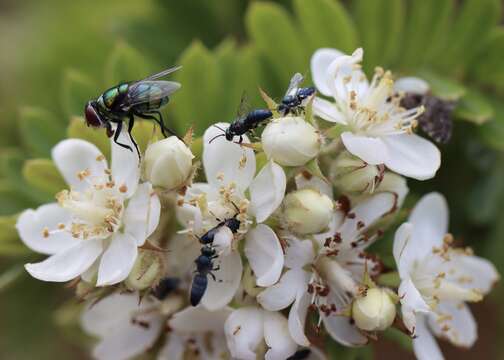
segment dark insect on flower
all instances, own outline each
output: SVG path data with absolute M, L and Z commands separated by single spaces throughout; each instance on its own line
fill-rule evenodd
M 451 101 L 446 101 L 434 96 L 408 93 L 401 100 L 401 106 L 408 109 L 423 105 L 425 108 L 425 112 L 418 117 L 417 119 L 421 129 L 437 143 L 446 144 L 450 139 L 452 134 L 453 126 L 452 113 L 456 104 Z
M 255 109 L 248 112 L 248 106 L 245 94 L 243 94 L 240 103 L 235 120 L 231 123 L 227 129 L 224 129 L 216 125 L 213 126 L 224 132 L 212 138 L 209 143 L 220 137 L 225 137 L 227 141 L 233 141 L 235 136 L 239 136 L 239 144 L 243 143 L 243 135 L 251 130 L 256 128 L 263 123 L 268 120 L 273 116 L 272 112 L 268 109 Z
M 233 234 L 237 232 L 240 226 L 241 222 L 237 219 L 236 218 L 236 214 L 234 217 L 220 221 L 217 225 L 208 231 L 203 235 L 199 237 L 199 241 L 203 244 L 212 244 L 214 240 L 214 238 L 218 231 L 224 226 L 228 227 L 231 231 Z
M 299 350 L 294 354 L 286 359 L 287 360 L 303 360 L 308 358 L 311 354 L 311 350 L 309 349 L 303 349 Z
M 216 281 L 215 275 L 211 272 L 220 270 L 219 266 L 214 267 L 213 260 L 218 257 L 214 248 L 210 245 L 206 245 L 201 248 L 201 255 L 195 260 L 196 268 L 197 266 L 193 279 L 190 292 L 190 302 L 192 306 L 197 306 L 201 300 L 206 291 L 208 284 L 208 280 L 207 276 L 209 275 Z
M 88 102 L 84 108 L 86 123 L 88 126 L 106 129 L 108 138 L 114 136 L 114 142 L 120 146 L 133 151 L 129 145 L 118 142 L 118 138 L 122 130 L 123 122 L 128 118 L 128 133 L 140 158 L 140 153 L 137 144 L 133 138 L 131 132 L 134 125 L 134 116 L 144 119 L 152 120 L 160 125 L 162 133 L 166 137 L 166 132 L 176 135 L 173 131 L 166 127 L 159 109 L 168 103 L 170 95 L 180 88 L 180 84 L 176 82 L 156 80 L 180 69 L 181 65 L 167 69 L 139 81 L 125 82 L 117 85 L 107 90 L 96 99 Z M 118 124 L 114 130 L 112 124 Z
M 300 85 L 305 78 L 299 73 L 297 73 L 291 78 L 289 86 L 281 102 L 278 106 L 277 110 L 283 117 L 291 113 L 297 114 L 301 108 L 305 105 L 306 100 L 312 96 L 316 91 L 314 87 L 301 88 Z
M 152 295 L 158 299 L 160 300 L 164 300 L 165 298 L 176 290 L 180 284 L 180 280 L 179 278 L 171 277 L 166 277 L 162 279 L 161 279 L 157 285 L 152 291 Z

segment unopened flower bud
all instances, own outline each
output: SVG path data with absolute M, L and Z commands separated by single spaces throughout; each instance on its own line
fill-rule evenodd
M 299 234 L 312 234 L 321 232 L 327 227 L 332 217 L 334 208 L 333 201 L 327 195 L 323 194 L 316 190 L 309 188 L 304 188 L 288 194 L 284 199 L 283 208 L 283 215 L 288 227 L 293 231 Z
M 125 285 L 131 290 L 137 290 L 139 291 L 147 289 L 155 284 L 163 274 L 163 263 L 161 257 L 154 251 L 140 249 L 134 265 L 128 277 L 125 281 Z
M 330 171 L 330 177 L 333 183 L 344 193 L 369 193 L 373 192 L 383 179 L 384 171 L 385 169 L 383 165 L 370 165 L 359 158 L 344 150 L 332 163 Z
M 145 166 L 144 171 L 145 178 L 155 186 L 161 187 L 167 190 L 173 190 L 183 185 L 188 179 L 192 171 L 192 160 L 194 156 L 188 147 L 181 140 L 174 136 L 170 137 L 154 143 L 146 149 L 144 162 Z
M 388 328 L 394 321 L 396 314 L 396 307 L 390 293 L 386 289 L 376 288 L 371 288 L 367 290 L 365 294 L 355 299 L 352 305 L 352 316 L 357 327 L 363 330 L 370 331 L 382 331 Z
M 305 164 L 316 156 L 320 150 L 321 142 L 318 131 L 301 117 L 285 117 L 276 119 L 269 123 L 264 130 L 262 134 L 262 146 L 267 156 L 279 164 L 285 166 L 300 166 Z

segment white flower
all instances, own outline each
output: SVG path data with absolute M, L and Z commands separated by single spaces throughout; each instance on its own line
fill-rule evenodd
M 263 358 L 267 360 L 283 360 L 296 353 L 297 345 L 291 337 L 289 332 L 287 319 L 278 312 L 270 312 L 254 306 L 240 308 L 232 312 L 225 322 L 225 333 L 228 346 L 232 356 L 237 359 L 244 360 L 255 360 L 259 358 Z
M 388 290 L 380 288 L 368 288 L 363 295 L 357 297 L 352 304 L 352 317 L 354 320 L 357 327 L 367 331 L 382 331 L 388 328 L 394 321 L 396 314 L 396 308 L 390 293 Z
M 350 57 L 334 49 L 323 48 L 316 51 L 311 59 L 312 78 L 319 92 L 323 95 L 333 97 L 334 103 L 318 97 L 314 99 L 313 108 L 316 115 L 328 121 L 341 124 L 345 130 L 341 135 L 341 140 L 349 152 L 372 165 L 384 164 L 390 169 L 405 176 L 421 180 L 432 178 L 440 165 L 440 152 L 431 142 L 413 133 L 413 129 L 416 125 L 416 119 L 422 112 L 423 108 L 404 109 L 399 106 L 400 95 L 395 94 L 394 83 L 389 72 L 378 69 L 370 84 L 360 66 L 364 52 L 359 47 Z M 403 89 L 413 88 L 412 81 L 400 83 Z M 418 81 L 415 88 L 422 90 Z
M 442 355 L 431 333 L 448 339 L 457 346 L 471 347 L 477 338 L 475 321 L 465 302 L 480 301 L 498 279 L 499 275 L 494 267 L 489 261 L 475 256 L 467 249 L 455 249 L 450 246 L 452 238 L 448 232 L 448 208 L 444 197 L 437 193 L 430 193 L 422 198 L 413 210 L 407 223 L 403 224 L 396 232 L 393 251 L 401 280 L 398 294 L 401 300 L 403 321 L 412 334 L 417 335 L 412 342 L 418 359 L 443 359 Z
M 280 276 L 283 267 L 284 257 L 280 242 L 275 233 L 269 226 L 262 224 L 281 204 L 286 189 L 286 178 L 282 168 L 271 160 L 255 177 L 256 163 L 253 150 L 222 139 L 209 143 L 209 140 L 219 134 L 220 130 L 211 126 L 204 134 L 203 165 L 208 183 L 196 183 L 188 188 L 183 206 L 177 209 L 178 218 L 194 234 L 201 235 L 218 224 L 219 220 L 230 218 L 236 215 L 242 224 L 238 233 L 233 234 L 229 228 L 223 226 L 215 237 L 213 245 L 217 248 L 219 256 L 216 262 L 221 268 L 213 273 L 219 281 L 210 281 L 201 302 L 209 310 L 220 309 L 230 302 L 240 285 L 243 268 L 237 242 L 244 237 L 245 241 L 244 251 L 257 279 L 257 285 L 262 287 L 274 284 Z M 220 123 L 219 127 L 225 129 L 230 124 Z M 253 218 L 258 225 L 250 227 Z M 244 143 L 249 143 L 248 138 L 244 136 Z M 249 200 L 245 195 L 246 190 L 250 195 Z M 239 207 L 239 215 L 234 206 Z
M 289 193 L 285 198 L 282 205 L 283 216 L 288 228 L 298 234 L 309 234 L 318 233 L 326 229 L 333 216 L 334 207 L 332 199 L 326 195 L 312 188 L 305 188 Z
M 229 308 L 213 312 L 209 312 L 200 307 L 196 308 L 191 307 L 176 312 L 183 302 L 179 297 L 171 297 L 163 303 L 149 297 L 144 297 L 141 302 L 137 293 L 123 294 L 116 293 L 87 308 L 82 315 L 81 322 L 82 326 L 86 332 L 98 338 L 100 342 L 94 347 L 93 357 L 99 360 L 122 360 L 131 359 L 144 353 L 151 348 L 161 335 L 165 326 L 168 316 L 171 316 L 168 325 L 170 329 L 166 340 L 157 357 L 158 360 L 183 360 L 185 355 L 192 352 L 200 355 L 202 360 L 216 360 L 229 356 L 224 339 L 224 323 L 230 312 Z
M 158 186 L 168 190 L 176 189 L 186 183 L 192 171 L 192 160 L 194 156 L 188 147 L 179 139 L 175 135 L 149 145 L 145 153 L 144 166 L 145 164 L 144 175 L 146 180 L 150 181 L 154 186 Z
M 305 164 L 312 159 L 316 157 L 320 149 L 321 141 L 318 131 L 301 117 L 285 117 L 275 119 L 268 123 L 262 134 L 261 142 L 264 150 L 268 157 L 283 166 L 300 166 Z
M 34 277 L 41 280 L 63 282 L 81 276 L 89 280 L 97 273 L 97 286 L 116 284 L 124 280 L 128 275 L 137 257 L 137 250 L 157 227 L 160 214 L 160 205 L 158 197 L 154 194 L 150 183 L 139 184 L 138 154 L 121 148 L 112 141 L 112 169 L 108 168 L 107 162 L 96 146 L 83 140 L 69 139 L 58 143 L 52 150 L 53 161 L 71 188 L 57 194 L 57 202 L 44 205 L 35 210 L 30 209 L 23 212 L 18 219 L 16 227 L 23 242 L 33 250 L 51 256 L 42 262 L 26 265 L 27 271 Z M 118 141 L 129 144 L 129 137 L 123 132 Z
M 282 276 L 278 283 L 266 289 L 256 297 L 258 301 L 268 311 L 278 311 L 291 305 L 288 322 L 291 335 L 299 346 L 306 346 L 310 344 L 304 332 L 306 315 L 310 305 L 317 309 L 327 332 L 337 341 L 348 346 L 357 346 L 367 343 L 367 339 L 351 322 L 349 317 L 340 315 L 348 310 L 353 299 L 358 293 L 360 284 L 367 264 L 370 274 L 376 273 L 375 262 L 364 254 L 363 250 L 376 239 L 376 235 L 367 234 L 372 226 L 396 206 L 395 196 L 388 193 L 380 193 L 369 197 L 350 210 L 343 207 L 335 212 L 327 232 L 313 236 L 316 241 L 298 239 L 288 233 L 283 236 L 288 241 L 285 264 L 288 269 Z

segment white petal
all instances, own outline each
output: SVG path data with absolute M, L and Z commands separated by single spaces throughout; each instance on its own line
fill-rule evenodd
M 227 226 L 223 226 L 218 229 L 217 233 L 214 235 L 214 239 L 213 244 L 217 250 L 220 255 L 228 256 L 233 250 L 232 246 L 234 235 L 231 230 Z
M 282 167 L 270 160 L 261 170 L 251 183 L 250 188 L 250 196 L 251 200 L 250 207 L 251 212 L 255 217 L 257 222 L 260 223 L 266 220 L 278 207 L 281 203 L 285 194 L 286 184 L 286 177 Z
M 97 286 L 113 285 L 122 281 L 128 276 L 134 264 L 138 253 L 136 240 L 130 235 L 126 233 L 125 234 L 117 233 L 112 237 L 112 241 L 103 255 L 100 264 L 98 274 Z
M 315 252 L 313 244 L 310 240 L 300 240 L 294 237 L 290 237 L 285 251 L 285 266 L 294 269 L 300 269 L 306 265 L 310 264 L 314 261 L 315 257 Z
M 125 128 L 118 137 L 118 142 L 131 146 L 132 152 L 116 144 L 112 138 L 111 141 L 111 157 L 112 167 L 111 165 L 112 175 L 114 180 L 118 186 L 122 186 L 123 184 L 127 187 L 126 196 L 129 197 L 136 192 L 140 177 L 140 171 L 139 158 L 135 148 Z
M 63 282 L 71 280 L 80 275 L 88 269 L 102 252 L 102 240 L 82 240 L 76 242 L 74 246 L 57 253 L 43 261 L 38 263 L 25 265 L 26 270 L 34 277 L 40 280 L 46 281 Z
M 345 118 L 345 115 L 340 112 L 337 107 L 335 103 L 326 100 L 315 96 L 313 103 L 313 111 L 315 115 L 327 121 L 344 125 L 348 124 Z
M 468 284 L 459 284 L 462 286 L 477 289 L 484 294 L 488 293 L 499 279 L 500 276 L 495 267 L 489 260 L 475 256 L 468 256 L 464 254 L 460 254 L 460 256 L 452 256 L 452 264 L 448 266 L 456 268 L 456 276 L 460 278 L 462 276 L 467 279 L 472 279 L 466 283 Z
M 401 283 L 398 290 L 398 294 L 400 298 L 403 321 L 406 326 L 413 335 L 416 331 L 418 314 L 421 313 L 427 313 L 431 311 L 430 307 L 425 301 L 413 283 L 410 278 L 405 278 Z
M 184 360 L 184 355 L 186 348 L 186 342 L 187 340 L 185 336 L 180 336 L 172 331 L 168 337 L 164 345 L 158 353 L 157 360 Z
M 68 139 L 60 142 L 52 149 L 52 157 L 55 164 L 67 183 L 76 190 L 82 190 L 88 187 L 88 183 L 79 179 L 78 175 L 81 171 L 88 170 L 92 176 L 101 176 L 105 175 L 105 170 L 108 166 L 106 160 L 101 160 L 103 156 L 98 148 L 93 144 L 83 140 L 77 139 Z
M 436 309 L 436 314 L 429 314 L 429 322 L 428 323 L 433 332 L 439 337 L 447 337 L 454 345 L 466 348 L 469 348 L 473 346 L 477 339 L 477 324 L 469 308 L 466 304 L 462 303 L 457 304 L 442 302 Z M 446 330 L 442 330 L 444 326 L 447 326 Z
M 123 222 L 125 226 L 125 231 L 135 238 L 138 246 L 142 246 L 147 238 L 155 231 L 159 223 L 161 209 L 161 205 L 158 196 L 153 192 L 151 184 L 146 182 L 138 186 L 137 190 L 129 201 L 123 216 Z
M 298 345 L 303 346 L 309 346 L 310 342 L 305 334 L 305 328 L 306 318 L 308 310 L 310 303 L 310 295 L 306 292 L 298 295 L 296 299 L 289 312 L 288 322 L 289 330 L 291 336 Z
M 350 242 L 355 241 L 358 235 L 363 232 L 385 215 L 391 212 L 394 208 L 396 199 L 394 195 L 390 193 L 378 193 L 367 198 L 354 207 L 349 213 L 356 215 L 353 218 L 347 217 L 339 229 L 344 244 L 351 245 Z M 370 242 L 366 242 L 364 246 L 370 245 Z
M 104 337 L 109 334 L 122 323 L 126 321 L 129 322 L 131 314 L 139 309 L 139 298 L 137 294 L 126 294 L 114 293 L 95 303 L 91 303 L 82 314 L 81 320 L 81 324 L 84 330 L 88 333 L 98 337 Z
M 430 89 L 429 84 L 424 80 L 420 78 L 416 77 L 401 77 L 395 81 L 394 86 L 394 92 L 400 92 L 418 94 L 422 95 L 427 93 Z
M 399 134 L 382 137 L 382 140 L 385 145 L 387 157 L 384 162 L 387 167 L 393 171 L 402 175 L 419 180 L 425 180 L 434 177 L 441 164 L 441 159 L 440 152 L 436 146 L 431 142 L 415 134 Z
M 361 333 L 351 322 L 351 318 L 343 316 L 329 315 L 331 316 L 323 316 L 323 320 L 326 330 L 331 337 L 335 340 L 343 345 L 352 347 L 357 346 L 361 346 L 367 344 L 368 338 Z
M 203 139 L 203 164 L 208 183 L 217 189 L 221 186 L 234 182 L 239 190 L 243 192 L 249 187 L 255 174 L 256 166 L 254 151 L 250 148 L 242 147 L 237 144 L 228 141 L 224 138 L 217 138 L 209 144 L 209 141 L 216 136 L 223 133 L 218 128 L 211 126 L 205 131 Z M 225 123 L 218 123 L 216 125 L 226 130 L 229 124 Z M 244 134 L 244 143 L 251 143 Z M 223 182 L 217 179 L 223 175 Z
M 356 135 L 350 132 L 343 132 L 341 135 L 341 139 L 347 150 L 367 163 L 373 165 L 383 164 L 389 157 L 387 148 L 381 138 L 376 138 L 359 135 Z
M 227 341 L 228 347 L 233 357 L 245 360 L 256 360 L 256 356 L 255 351 L 262 341 L 264 336 L 263 319 L 263 311 L 254 307 L 244 307 L 237 310 L 233 311 L 226 321 L 224 328 Z
M 262 224 L 258 224 L 257 227 L 249 231 L 246 236 L 245 253 L 249 261 L 249 263 L 257 278 L 257 285 L 264 287 L 270 286 L 277 282 L 281 274 L 284 263 L 284 254 L 279 240 L 274 232 L 269 226 Z
M 326 96 L 331 96 L 332 94 L 330 89 L 327 84 L 328 80 L 328 75 L 327 71 L 331 63 L 338 57 L 344 55 L 343 53 L 338 50 L 330 48 L 320 48 L 312 55 L 310 63 L 311 72 L 313 81 L 319 92 Z
M 444 358 L 438 345 L 435 339 L 427 327 L 426 320 L 422 315 L 417 323 L 416 338 L 413 339 L 413 348 L 415 355 L 418 360 L 443 360 Z
M 39 207 L 35 210 L 29 209 L 24 211 L 19 217 L 16 224 L 16 228 L 23 243 L 33 250 L 40 253 L 47 254 L 54 254 L 58 252 L 63 251 L 75 245 L 78 240 L 74 239 L 68 231 L 51 233 L 47 238 L 42 235 L 45 228 L 49 230 L 56 230 L 59 224 L 67 224 L 70 219 L 70 214 L 56 203 L 50 203 Z
M 233 251 L 229 256 L 219 256 L 215 263 L 220 266 L 220 270 L 214 272 L 217 281 L 213 281 L 213 279 L 209 279 L 207 289 L 201 301 L 204 307 L 211 311 L 223 308 L 225 306 L 231 301 L 237 290 L 240 284 L 243 270 L 243 267 L 240 255 L 237 251 Z
M 409 246 L 413 247 L 417 258 L 421 258 L 431 252 L 433 247 L 441 247 L 443 244 L 443 238 L 448 231 L 448 206 L 444 197 L 440 193 L 433 192 L 424 196 L 419 200 L 409 216 L 409 221 L 413 226 L 412 234 Z
M 310 188 L 317 190 L 321 193 L 326 195 L 332 199 L 333 197 L 333 192 L 332 185 L 319 177 L 315 176 L 310 176 L 308 179 L 305 174 L 301 173 L 295 176 L 295 181 L 297 189 Z
M 310 274 L 301 269 L 295 269 L 293 270 L 289 270 L 281 277 L 279 282 L 276 284 L 267 288 L 257 296 L 257 300 L 266 310 L 273 311 L 281 310 L 287 307 L 296 300 L 296 297 L 302 292 L 306 292 Z
M 265 360 L 283 360 L 294 354 L 297 348 L 297 345 L 291 337 L 289 333 L 288 322 L 284 316 L 277 312 L 272 312 L 264 311 L 264 338 L 266 343 L 269 348 L 265 355 Z
M 93 350 L 93 357 L 100 360 L 123 360 L 130 359 L 147 351 L 154 343 L 157 339 L 160 333 L 162 325 L 161 318 L 149 320 L 149 327 L 144 327 L 137 325 L 124 326 L 117 329 L 113 332 L 105 337 Z
M 225 321 L 232 311 L 230 308 L 226 308 L 211 312 L 202 307 L 188 307 L 177 313 L 169 320 L 169 326 L 176 331 L 184 333 L 205 332 L 222 332 Z
M 393 254 L 399 273 L 402 278 L 407 276 L 410 270 L 414 260 L 416 259 L 417 255 L 415 252 L 415 247 L 410 245 L 411 238 L 413 229 L 413 225 L 410 223 L 403 223 L 397 230 L 395 234 L 393 246 Z

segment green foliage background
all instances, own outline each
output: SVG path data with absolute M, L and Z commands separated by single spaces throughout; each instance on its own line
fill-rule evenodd
M 107 153 L 109 146 L 104 134 L 87 129 L 80 118 L 85 101 L 118 81 L 137 79 L 174 64 L 182 64 L 185 68 L 174 76 L 183 86 L 166 110 L 168 121 L 181 132 L 193 125 L 199 135 L 211 122 L 232 120 L 242 91 L 247 91 L 252 104 L 260 105 L 257 85 L 279 98 L 294 71 L 309 74 L 309 57 L 318 47 L 334 47 L 350 53 L 359 45 L 365 48 L 365 69 L 369 74 L 377 64 L 401 74 L 422 76 L 431 83 L 434 93 L 443 98 L 458 101 L 453 141 L 441 148 L 443 164 L 437 178 L 423 183 L 409 181 L 413 200 L 428 191 L 437 190 L 446 195 L 451 207 L 451 227 L 456 237 L 496 263 L 504 274 L 504 66 L 504 28 L 502 24 L 502 4 L 500 0 L 286 0 L 280 1 L 196 0 L 188 1 L 162 0 L 132 1 L 63 0 L 29 1 L 0 0 L 0 357 L 13 359 L 86 358 L 80 350 L 90 341 L 75 329 L 76 309 L 73 303 L 66 303 L 71 292 L 58 285 L 43 283 L 28 278 L 19 264 L 40 259 L 21 244 L 13 227 L 16 213 L 27 207 L 35 207 L 50 200 L 64 185 L 50 159 L 50 149 L 58 141 L 68 136 L 85 138 L 96 143 Z M 503 297 L 501 285 L 480 312 L 498 312 L 498 316 L 485 317 L 479 324 L 486 353 L 492 359 L 502 345 L 490 338 L 497 328 L 497 317 L 504 323 L 504 310 L 490 304 L 502 304 Z M 346 350 L 333 346 L 330 353 L 343 359 L 372 358 L 372 349 Z M 393 332 L 385 335 L 388 339 L 409 346 L 408 340 Z M 391 241 L 384 240 L 376 250 L 384 253 L 390 250 Z M 147 124 L 136 129 L 139 138 L 151 131 Z

